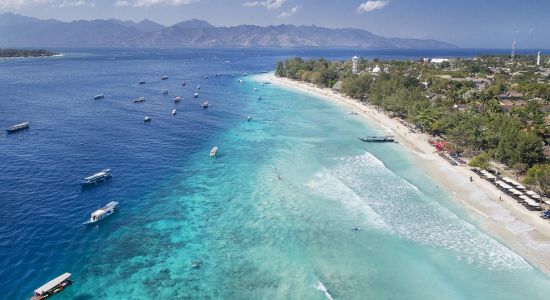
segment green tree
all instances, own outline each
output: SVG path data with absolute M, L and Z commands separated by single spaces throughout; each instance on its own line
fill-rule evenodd
M 525 184 L 534 185 L 542 192 L 546 195 L 546 194 L 550 193 L 550 164 L 539 164 L 532 167 L 528 170 L 525 177 L 523 181 Z

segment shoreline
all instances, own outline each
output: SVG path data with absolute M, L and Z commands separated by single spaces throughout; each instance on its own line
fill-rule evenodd
M 437 154 L 435 150 L 428 142 L 430 135 L 423 133 L 413 133 L 396 118 L 391 118 L 371 105 L 365 104 L 327 88 L 321 88 L 312 84 L 284 78 L 275 77 L 273 73 L 255 75 L 254 79 L 261 81 L 268 81 L 275 85 L 299 90 L 327 100 L 349 107 L 361 117 L 366 119 L 385 131 L 393 135 L 398 142 L 419 158 L 418 166 L 447 191 L 452 198 L 463 206 L 483 230 L 519 254 L 527 261 L 550 276 L 550 222 L 539 217 L 539 212 L 529 211 L 515 200 L 498 189 L 489 182 L 479 177 L 467 165 L 453 166 Z M 470 182 L 470 177 L 474 178 L 474 182 Z

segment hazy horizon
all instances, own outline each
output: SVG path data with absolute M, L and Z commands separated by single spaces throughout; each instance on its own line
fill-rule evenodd
M 178 22 L 195 18 L 207 21 L 215 26 L 257 25 L 262 26 L 287 24 L 296 25 L 310 25 L 333 28 L 360 28 L 385 37 L 432 39 L 448 42 L 463 48 L 509 48 L 515 38 L 517 48 L 532 49 L 550 49 L 550 18 L 546 15 L 550 8 L 550 2 L 539 0 L 527 0 L 519 7 L 517 1 L 507 0 L 500 1 L 490 0 L 481 2 L 470 0 L 450 3 L 432 0 L 407 1 L 403 0 L 376 1 L 350 0 L 345 2 L 304 0 L 264 0 L 260 1 L 238 0 L 31 0 L 0 0 L 0 13 L 9 12 L 42 19 L 55 19 L 63 21 L 102 19 L 115 19 L 137 21 L 148 19 L 163 25 L 172 25 Z

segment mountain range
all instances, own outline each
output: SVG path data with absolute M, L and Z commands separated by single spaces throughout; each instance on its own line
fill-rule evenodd
M 44 20 L 11 13 L 2 13 L 0 17 L 0 47 L 139 47 L 184 47 L 193 48 L 220 47 L 338 47 L 371 48 L 456 48 L 456 46 L 445 42 L 434 40 L 382 37 L 365 30 L 348 28 L 336 29 L 314 26 L 279 25 L 266 27 L 251 25 L 242 25 L 230 27 L 216 27 L 203 20 L 194 19 L 185 21 L 169 26 L 165 26 L 147 19 L 137 22 L 112 19 L 102 20 L 82 20 L 67 22 L 52 19 Z

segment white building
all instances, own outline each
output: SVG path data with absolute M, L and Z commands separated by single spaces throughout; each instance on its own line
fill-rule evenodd
M 359 58 L 357 56 L 353 56 L 355 57 L 352 57 L 352 70 L 353 74 L 357 74 L 358 72 L 358 64 Z

